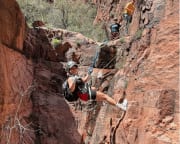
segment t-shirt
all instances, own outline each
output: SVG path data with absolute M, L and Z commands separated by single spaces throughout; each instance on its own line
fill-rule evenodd
M 124 13 L 127 13 L 129 15 L 133 15 L 135 8 L 134 4 L 131 2 L 130 2 L 126 4 L 124 11 Z
M 114 24 L 113 24 L 110 26 L 111 32 L 119 32 L 119 27 L 120 29 L 121 25 L 117 23 L 116 23 Z

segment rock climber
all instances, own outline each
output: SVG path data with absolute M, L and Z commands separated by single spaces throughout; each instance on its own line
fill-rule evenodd
M 131 0 L 133 1 L 127 3 L 124 9 L 123 14 L 123 18 L 126 22 L 126 34 L 128 34 L 128 29 L 129 25 L 132 21 L 132 17 L 135 9 L 135 0 Z
M 121 103 L 116 102 L 113 98 L 102 92 L 98 91 L 95 90 L 95 88 L 88 86 L 87 79 L 88 81 L 88 78 L 93 71 L 93 68 L 88 69 L 88 74 L 84 77 L 80 77 L 78 74 L 78 67 L 77 63 L 73 61 L 68 61 L 70 62 L 67 62 L 66 70 L 68 74 L 68 78 L 67 81 L 69 89 L 73 95 L 74 96 L 79 98 L 84 101 L 92 100 L 101 101 L 106 101 L 110 104 L 118 107 L 125 111 L 126 111 L 127 107 L 127 101 L 126 99 Z
M 115 23 L 111 24 L 110 28 L 111 32 L 111 40 L 118 39 L 119 37 L 119 30 L 121 26 L 122 25 L 118 23 L 118 19 L 116 18 L 114 18 L 114 22 Z

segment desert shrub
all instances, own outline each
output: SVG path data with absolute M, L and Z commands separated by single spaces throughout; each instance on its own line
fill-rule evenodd
M 144 29 L 138 29 L 134 35 L 133 38 L 135 40 L 141 39 L 142 34 L 143 30 Z
M 53 38 L 51 42 L 52 45 L 55 49 L 56 47 L 57 46 L 61 43 L 61 42 L 62 41 L 56 38 Z
M 32 1 L 26 0 L 17 0 L 26 18 L 28 25 L 31 26 L 32 22 L 38 20 L 39 20 L 43 21 L 46 25 L 48 27 L 60 28 L 69 30 L 82 33 L 84 35 L 97 41 L 101 41 L 105 39 L 105 35 L 103 30 L 100 25 L 93 26 L 93 22 L 95 18 L 97 10 L 96 6 L 91 3 L 92 2 L 84 3 L 80 0 L 75 0 L 77 1 L 71 0 L 58 0 L 51 4 L 46 2 L 47 1 L 39 0 L 30 0 Z

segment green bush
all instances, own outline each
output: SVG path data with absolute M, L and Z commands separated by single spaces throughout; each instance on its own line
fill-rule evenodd
M 142 35 L 143 29 L 138 29 L 133 37 L 134 40 L 142 39 L 141 38 Z
M 57 46 L 61 43 L 61 40 L 54 38 L 53 38 L 51 42 L 52 45 L 55 49 L 56 47 Z

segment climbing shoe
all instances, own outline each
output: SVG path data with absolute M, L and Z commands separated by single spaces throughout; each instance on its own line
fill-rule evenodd
M 126 99 L 124 99 L 122 103 L 118 103 L 115 105 L 119 108 L 120 108 L 125 111 L 127 110 L 128 103 Z

